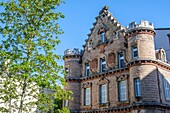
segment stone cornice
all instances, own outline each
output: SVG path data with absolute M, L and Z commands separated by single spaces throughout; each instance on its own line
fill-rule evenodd
M 142 29 L 136 29 L 126 32 L 126 33 L 125 37 L 128 38 L 129 38 L 138 34 L 147 34 L 155 36 L 155 31 L 151 29 L 148 29 L 144 28 Z
M 116 73 L 119 73 L 128 71 L 130 67 L 134 66 L 135 65 L 153 65 L 158 66 L 169 71 L 170 71 L 170 64 L 162 62 L 158 60 L 135 60 L 137 61 L 132 61 L 127 64 L 127 67 L 119 69 L 111 70 L 107 71 L 103 73 L 97 73 L 91 76 L 78 78 L 72 78 L 70 77 L 66 78 L 66 81 L 69 82 L 79 82 L 91 80 L 103 77 L 104 76 L 110 76 Z

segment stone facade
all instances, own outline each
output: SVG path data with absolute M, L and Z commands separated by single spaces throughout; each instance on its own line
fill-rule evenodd
M 68 76 L 66 77 L 67 85 L 66 89 L 73 92 L 72 96 L 74 99 L 68 102 L 68 106 L 71 112 L 76 113 L 143 113 L 170 113 L 170 84 L 170 64 L 166 62 L 165 51 L 161 50 L 155 51 L 154 38 L 156 32 L 155 32 L 153 24 L 146 21 L 142 21 L 138 24 L 134 22 L 130 23 L 128 27 L 123 27 L 112 15 L 108 10 L 108 7 L 104 7 L 96 18 L 96 21 L 91 29 L 91 33 L 88 34 L 88 38 L 85 43 L 83 52 L 78 49 L 69 50 L 69 49 L 65 51 L 64 59 L 66 72 Z M 101 88 L 104 84 L 106 87 L 103 94 Z M 86 88 L 91 89 L 87 95 Z M 123 80 L 125 84 L 121 86 Z M 103 103 L 101 99 L 106 99 Z M 88 104 L 85 104 L 87 100 Z

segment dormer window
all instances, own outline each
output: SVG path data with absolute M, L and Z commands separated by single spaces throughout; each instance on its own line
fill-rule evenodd
M 101 43 L 104 43 L 105 41 L 105 32 L 102 32 L 100 35 L 101 39 Z

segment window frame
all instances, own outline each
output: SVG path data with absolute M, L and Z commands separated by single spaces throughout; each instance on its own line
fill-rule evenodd
M 123 81 L 119 81 L 118 84 L 119 96 L 119 100 L 120 102 L 127 101 L 127 94 L 128 96 L 127 91 L 127 80 L 121 80 Z M 124 85 L 124 87 L 123 88 L 120 86 Z M 124 95 L 124 97 L 121 96 Z M 125 92 L 122 92 L 123 91 Z
M 119 54 L 118 52 L 118 66 L 119 68 L 123 68 L 125 64 L 124 59 L 124 52 L 120 52 Z M 121 59 L 123 62 L 123 66 L 121 63 Z M 122 57 L 120 56 L 122 53 L 123 56 Z
M 135 97 L 141 97 L 141 81 L 139 77 L 138 78 L 134 78 L 134 93 Z
M 135 46 L 132 46 L 132 59 L 138 58 L 138 51 L 137 45 L 133 45 Z M 137 52 L 136 54 L 137 54 L 137 56 L 133 56 L 135 55 L 134 53 Z
M 107 99 L 108 94 L 107 96 L 108 92 L 107 93 L 108 88 L 107 90 L 107 84 L 101 84 L 99 88 L 100 88 L 99 94 L 100 92 L 99 98 L 100 96 L 99 100 L 100 98 L 100 104 L 106 104 L 108 100 Z M 102 89 L 105 88 L 104 90 Z
M 84 106 L 88 106 L 91 105 L 91 88 L 90 87 L 84 88 Z M 87 91 L 89 91 L 87 92 Z M 88 89 L 88 90 L 87 90 Z
M 90 73 L 90 67 L 89 63 L 85 63 L 85 76 L 88 77 Z
M 100 71 L 101 73 L 105 72 L 106 66 L 106 59 L 104 58 L 100 58 Z
M 106 34 L 107 33 L 103 32 L 101 34 L 100 32 L 100 37 L 101 43 L 104 43 L 105 42 L 105 38 Z

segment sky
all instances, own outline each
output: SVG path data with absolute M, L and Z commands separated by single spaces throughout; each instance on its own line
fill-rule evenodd
M 109 12 L 111 12 L 114 17 L 124 26 L 128 26 L 129 23 L 135 21 L 138 23 L 142 20 L 148 20 L 149 22 L 153 22 L 155 28 L 170 28 L 170 10 L 169 3 L 170 5 L 170 0 L 65 0 L 65 4 L 63 4 L 59 7 L 57 11 L 61 11 L 65 16 L 65 18 L 60 20 L 59 19 L 59 24 L 62 29 L 63 29 L 64 33 L 64 34 L 60 36 L 61 43 L 57 48 L 56 52 L 61 55 L 63 55 L 65 50 L 69 48 L 69 49 L 78 48 L 83 49 L 82 45 L 85 44 L 85 39 L 88 39 L 87 34 L 90 33 L 90 28 L 92 28 L 95 21 L 95 17 L 99 15 L 99 11 L 106 5 L 109 6 Z
M 170 0 L 64 0 L 65 2 L 66 3 L 60 5 L 57 9 L 57 11 L 61 12 L 65 15 L 65 19 L 60 19 L 58 22 L 60 26 L 63 30 L 64 34 L 59 36 L 61 41 L 61 42 L 57 47 L 55 52 L 60 55 L 64 55 L 64 51 L 69 48 L 69 49 L 78 48 L 83 49 L 82 45 L 86 44 L 85 43 L 85 39 L 88 39 L 87 34 L 90 33 L 90 28 L 92 28 L 95 21 L 95 17 L 99 15 L 99 11 L 105 6 L 109 6 L 109 12 L 111 12 L 114 17 L 124 26 L 128 26 L 129 23 L 132 22 L 136 21 L 138 23 L 142 20 L 147 20 L 154 23 L 156 29 L 157 28 L 170 28 L 170 10 L 169 3 L 170 5 Z M 63 64 L 63 62 L 61 59 L 60 63 Z M 0 8 L 1 11 L 3 9 L 1 8 Z

